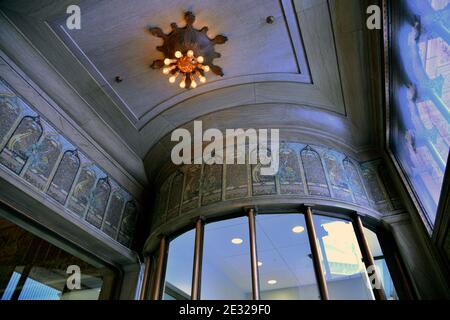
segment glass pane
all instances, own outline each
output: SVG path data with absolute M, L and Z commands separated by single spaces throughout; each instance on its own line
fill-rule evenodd
M 48 133 L 38 145 L 34 151 L 33 157 L 32 157 L 28 168 L 24 175 L 24 179 L 26 180 L 38 188 L 42 190 L 45 188 L 48 179 L 54 167 L 59 159 L 62 147 L 58 133 Z
M 21 171 L 32 152 L 33 148 L 41 136 L 43 131 L 42 127 L 38 118 L 27 116 L 22 119 L 19 125 L 15 130 L 13 135 L 9 138 L 8 142 L 4 148 L 0 153 L 0 162 L 18 175 Z
M 195 230 L 191 230 L 181 235 L 170 242 L 166 271 L 163 300 L 187 300 L 191 298 L 191 289 L 192 279 L 193 261 L 195 238 Z
M 374 259 L 376 271 L 379 276 L 385 292 L 386 298 L 390 300 L 399 300 L 391 277 L 380 245 L 378 239 L 377 235 L 372 231 L 364 227 L 364 233 L 367 240 L 369 244 L 370 249 Z
M 335 300 L 374 300 L 374 298 L 365 267 L 362 261 L 362 256 L 353 227 L 351 222 L 329 217 L 317 216 L 313 217 L 323 268 L 326 276 L 327 285 L 330 299 Z
M 227 299 L 240 300 L 252 299 L 252 290 L 251 279 L 248 217 L 242 217 L 208 224 L 205 226 L 204 241 L 201 288 L 201 298 L 207 300 Z
M 0 142 L 4 142 L 3 141 L 18 120 L 21 112 L 20 102 L 19 102 L 17 97 L 10 93 L 5 92 L 6 88 L 3 87 L 0 82 Z
M 441 10 L 445 8 L 450 2 L 449 0 L 427 0 L 430 4 L 434 10 Z
M 308 238 L 304 216 L 300 214 L 272 214 L 268 215 L 257 215 L 256 220 L 258 263 L 259 268 L 260 288 L 261 299 L 268 300 L 313 300 L 320 299 L 320 295 L 316 281 L 310 246 Z
M 65 152 L 59 164 L 55 174 L 49 188 L 47 192 L 50 196 L 61 204 L 64 205 L 71 187 L 73 183 L 79 168 L 80 160 L 78 156 L 76 151 L 70 151 Z
M 21 273 L 23 269 L 23 267 L 16 267 L 9 279 L 5 288 L 1 288 L 3 291 L 2 295 L 1 300 L 11 300 L 13 294 L 16 288 L 21 276 Z M 2 275 L 6 274 L 6 268 L 2 267 L 1 268 L 1 273 Z M 1 278 L 5 279 L 5 276 Z
M 65 279 L 58 279 L 58 277 L 52 276 L 49 277 L 49 281 L 45 281 L 41 282 L 35 280 L 32 278 L 41 273 L 45 273 L 46 270 L 41 268 L 33 268 L 29 275 L 26 279 L 22 289 L 18 298 L 18 300 L 60 300 L 61 295 L 65 285 Z M 42 282 L 49 282 L 52 281 L 52 286 L 48 285 Z
M 425 212 L 428 221 L 432 226 L 434 223 L 450 147 L 450 52 L 449 40 L 444 20 L 439 18 L 450 14 L 449 0 L 438 0 L 416 1 L 404 0 L 394 2 L 396 10 L 402 13 L 393 29 L 398 31 L 393 35 L 395 55 L 392 65 L 393 92 L 391 114 L 390 146 L 404 173 L 412 187 Z
M 105 279 L 111 280 L 114 275 L 112 271 L 96 263 L 88 263 L 19 227 L 5 219 L 0 218 L 0 300 L 99 300 Z

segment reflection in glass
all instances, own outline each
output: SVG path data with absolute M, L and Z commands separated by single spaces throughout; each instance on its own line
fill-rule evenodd
M 201 299 L 208 300 L 226 299 L 245 300 L 252 298 L 249 239 L 248 228 L 248 217 L 242 217 L 240 218 L 226 220 L 205 225 L 201 288 Z
M 189 300 L 191 297 L 192 271 L 193 265 L 193 258 L 195 238 L 195 230 L 191 230 L 179 236 L 170 242 L 167 263 L 163 299 L 166 300 Z
M 256 215 L 257 244 L 261 299 L 268 300 L 313 300 L 320 299 L 320 295 L 316 281 L 304 216 L 300 214 L 272 214 L 268 215 Z
M 386 298 L 389 300 L 399 300 L 391 277 L 380 245 L 378 239 L 377 235 L 372 231 L 364 227 L 364 233 L 368 243 L 369 247 L 374 259 L 376 271 L 379 276 L 385 292 Z
M 326 276 L 327 285 L 330 299 L 335 300 L 374 300 L 374 298 L 360 250 L 354 230 L 351 222 L 323 216 L 314 216 L 313 219 L 318 241 L 323 268 Z
M 104 282 L 113 278 L 113 272 L 97 264 L 88 263 L 19 227 L 5 219 L 0 217 L 0 300 L 96 300 L 100 298 Z M 68 273 L 68 266 L 78 266 L 80 270 L 80 288 L 71 290 L 67 287 Z
M 59 300 L 62 290 L 58 290 L 54 288 L 43 283 L 37 281 L 30 277 L 28 277 L 25 282 L 20 294 L 18 300 Z

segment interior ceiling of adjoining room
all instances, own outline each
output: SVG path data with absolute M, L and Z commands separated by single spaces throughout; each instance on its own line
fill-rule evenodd
M 71 88 L 86 101 L 86 106 L 71 106 L 56 94 L 51 95 L 53 88 L 47 83 L 45 75 L 33 74 L 33 66 L 26 66 L 26 61 L 15 61 L 38 85 L 58 102 L 61 108 L 95 139 L 110 133 L 100 132 L 95 122 L 105 123 L 135 154 L 143 159 L 159 140 L 176 128 L 202 116 L 226 109 L 261 104 L 288 104 L 292 107 L 315 108 L 336 114 L 348 126 L 356 127 L 358 139 L 355 148 L 363 148 L 370 144 L 369 106 L 366 58 L 364 50 L 363 13 L 360 0 L 247 0 L 237 1 L 135 0 L 67 1 L 45 0 L 38 3 L 26 0 L 0 1 L 0 8 Z M 207 83 L 192 90 L 186 90 L 168 82 L 168 77 L 159 70 L 149 68 L 154 59 L 162 59 L 162 54 L 155 48 L 163 42 L 149 33 L 148 27 L 157 26 L 169 33 L 171 21 L 184 26 L 184 12 L 190 10 L 197 16 L 194 27 L 208 26 L 210 38 L 220 33 L 226 35 L 230 41 L 215 48 L 223 56 L 214 62 L 223 68 L 225 76 L 221 78 L 209 73 Z M 69 4 L 78 4 L 81 9 L 81 30 L 68 30 L 65 23 L 67 16 L 66 9 Z M 271 126 L 271 119 L 278 118 L 279 112 L 266 118 L 267 127 Z M 233 127 L 233 119 L 227 118 L 222 121 L 229 127 Z M 251 128 L 253 114 L 244 114 L 240 116 L 247 118 Z M 266 23 L 266 16 L 274 16 L 274 24 Z M 83 112 L 83 108 L 93 109 L 94 113 Z M 114 80 L 118 75 L 124 80 L 119 83 Z M 103 146 L 107 151 L 113 144 Z

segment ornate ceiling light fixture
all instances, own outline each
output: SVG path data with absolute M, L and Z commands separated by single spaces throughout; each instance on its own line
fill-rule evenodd
M 164 34 L 160 28 L 156 27 L 149 28 L 152 35 L 156 36 L 164 40 L 163 45 L 156 48 L 164 54 L 164 60 L 154 60 L 151 66 L 154 69 L 162 69 L 163 73 L 170 76 L 169 82 L 174 83 L 180 78 L 179 86 L 182 88 L 196 88 L 198 84 L 196 79 L 202 83 L 206 82 L 206 78 L 205 74 L 210 71 L 220 76 L 223 76 L 222 68 L 213 64 L 213 59 L 221 57 L 220 53 L 215 52 L 214 46 L 217 44 L 223 44 L 228 40 L 226 36 L 218 35 L 214 38 L 210 39 L 207 34 L 208 28 L 206 26 L 199 30 L 194 28 L 195 16 L 190 12 L 185 13 L 186 26 L 180 29 L 175 22 L 171 24 L 172 30 L 169 34 Z

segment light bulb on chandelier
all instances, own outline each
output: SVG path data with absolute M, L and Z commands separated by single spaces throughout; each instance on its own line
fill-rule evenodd
M 175 57 L 178 59 L 182 57 L 183 56 L 181 52 L 180 51 L 176 51 L 175 53 Z
M 191 72 L 190 77 L 190 87 L 192 88 L 196 88 L 197 86 L 197 85 L 196 81 L 195 81 L 193 76 Z
M 175 74 L 170 77 L 169 78 L 169 82 L 171 83 L 175 83 L 176 80 L 179 74 L 178 70 Z
M 163 62 L 164 62 L 164 67 L 162 71 L 165 75 L 170 75 L 169 80 L 170 83 L 175 83 L 178 76 L 181 73 L 183 76 L 179 84 L 179 88 L 195 88 L 199 85 L 195 78 L 197 78 L 200 83 L 205 83 L 206 81 L 205 73 L 210 71 L 210 67 L 208 65 L 204 65 L 205 60 L 203 56 L 196 56 L 194 50 L 187 50 L 184 55 L 181 51 L 176 50 L 174 54 L 175 59 L 165 58 Z M 189 78 L 189 81 L 186 80 Z
M 185 88 L 186 86 L 186 75 L 183 75 L 181 82 L 179 83 L 179 87 L 181 88 Z
M 167 66 L 174 62 L 174 60 L 172 59 L 167 58 L 165 59 L 164 60 L 164 64 Z
M 171 71 L 177 67 L 175 66 L 172 66 L 168 67 L 164 67 L 163 69 L 163 73 L 165 74 L 169 74 L 170 72 Z

